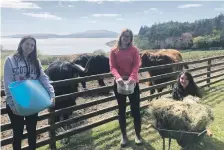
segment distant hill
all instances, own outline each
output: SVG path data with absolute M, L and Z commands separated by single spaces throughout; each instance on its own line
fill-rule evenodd
M 49 38 L 116 38 L 118 35 L 118 33 L 112 31 L 104 30 L 87 30 L 89 31 L 75 33 L 66 35 L 49 34 L 42 33 L 40 34 L 29 34 L 35 37 L 36 38 L 42 38 L 40 39 Z M 25 35 L 28 35 L 26 34 L 15 34 L 17 35 L 3 36 L 4 37 L 17 38 L 21 38 Z
M 118 35 L 118 33 L 112 31 L 104 30 L 88 30 L 88 31 L 76 33 L 68 35 L 67 35 L 64 37 L 71 38 L 116 38 Z

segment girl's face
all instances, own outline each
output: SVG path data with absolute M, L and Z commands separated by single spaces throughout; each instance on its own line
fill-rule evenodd
M 28 56 L 34 49 L 35 45 L 35 41 L 32 39 L 29 39 L 25 40 L 25 42 L 21 45 L 22 51 L 23 49 L 23 54 L 24 56 Z
M 121 40 L 122 44 L 127 45 L 131 42 L 131 38 L 132 38 L 130 33 L 128 32 L 126 32 L 122 35 Z
M 189 81 L 186 75 L 184 74 L 183 73 L 180 77 L 180 84 L 184 87 L 182 88 L 186 88 L 188 86 L 189 82 Z

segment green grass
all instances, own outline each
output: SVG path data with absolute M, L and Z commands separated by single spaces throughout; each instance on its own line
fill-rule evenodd
M 209 127 L 213 133 L 212 137 L 205 136 L 202 141 L 188 148 L 190 150 L 224 150 L 224 117 L 223 113 L 224 103 L 224 97 L 223 93 L 224 89 L 224 82 L 222 82 L 217 84 L 213 85 L 209 88 L 205 88 L 204 96 L 203 99 L 203 103 L 208 105 L 212 108 L 214 115 L 215 119 L 213 123 Z M 74 135 L 69 145 L 64 146 L 58 143 L 57 141 L 57 145 L 60 150 L 71 150 L 75 149 L 84 150 L 89 150 L 89 149 L 93 150 L 121 149 L 119 144 L 120 140 L 120 131 L 117 119 L 116 121 L 111 122 L 100 126 L 77 135 Z M 135 146 L 134 141 L 135 134 L 133 126 L 133 120 L 130 116 L 127 119 L 127 130 L 129 139 L 128 146 L 122 149 L 129 150 L 137 149 L 140 150 L 162 150 L 162 139 L 156 130 L 152 128 L 147 128 L 147 122 L 143 121 L 141 134 L 143 138 L 144 144 L 141 146 Z M 172 140 L 171 145 L 171 150 L 180 150 L 181 148 L 176 142 L 175 140 Z M 50 149 L 46 146 L 38 149 L 39 150 L 43 150 Z M 166 145 L 168 145 L 168 140 L 166 140 Z M 144 114 L 142 117 L 144 118 Z
M 193 60 L 197 60 L 198 59 L 210 57 L 224 55 L 224 50 L 216 50 L 200 51 L 197 50 L 193 51 L 181 51 L 182 56 L 183 54 L 183 59 L 185 60 L 189 60 L 189 59 Z
M 87 150 L 92 149 L 120 149 L 119 143 L 120 141 L 120 131 L 119 126 L 117 121 L 114 121 L 101 126 L 100 126 L 77 135 L 73 136 L 70 144 L 65 146 L 60 144 L 60 142 L 57 142 L 57 147 L 62 150 L 77 149 L 83 149 Z M 224 149 L 224 133 L 224 117 L 223 113 L 224 103 L 224 91 L 221 90 L 221 87 L 224 88 L 224 82 L 211 86 L 211 89 L 216 91 L 211 92 L 207 91 L 203 99 L 205 104 L 209 104 L 214 112 L 215 118 L 214 122 L 211 124 L 210 128 L 214 134 L 213 137 L 205 137 L 202 142 L 198 145 L 193 147 L 191 150 L 219 150 Z M 144 144 L 141 146 L 136 146 L 134 143 L 134 135 L 133 120 L 130 116 L 127 119 L 127 128 L 129 139 L 127 150 L 134 149 L 143 149 L 158 150 L 162 149 L 162 140 L 158 133 L 152 128 L 147 129 L 147 125 L 143 121 L 142 130 L 142 136 L 144 140 Z M 193 59 L 198 59 L 208 57 L 224 55 L 224 50 L 214 50 L 212 51 L 182 51 L 183 56 L 184 60 Z M 5 57 L 12 54 L 14 52 L 12 51 L 8 52 L 1 52 L 1 73 L 3 73 L 3 69 Z M 172 150 L 179 150 L 180 148 L 174 139 L 172 142 Z M 37 149 L 40 150 L 45 150 L 49 149 L 48 145 Z M 43 65 L 44 69 L 48 65 Z M 51 58 L 51 56 L 48 57 Z

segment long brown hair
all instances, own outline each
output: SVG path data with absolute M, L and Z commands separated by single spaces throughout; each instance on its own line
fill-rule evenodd
M 193 96 L 196 96 L 201 98 L 202 96 L 202 94 L 199 88 L 195 82 L 192 75 L 188 71 L 184 71 L 180 73 L 177 79 L 177 85 L 180 91 L 181 91 L 185 90 L 187 94 L 189 94 Z M 183 89 L 182 84 L 181 86 L 180 79 L 181 75 L 182 75 L 184 74 L 186 76 L 189 81 L 189 83 L 187 87 L 185 88 L 187 89 Z
M 27 40 L 30 39 L 34 41 L 35 43 L 34 49 L 33 50 L 28 56 L 28 60 L 29 60 L 31 64 L 33 64 L 37 72 L 36 71 L 37 75 L 37 79 L 40 75 L 40 67 L 39 62 L 37 58 L 37 51 L 36 44 L 36 40 L 33 36 L 27 35 L 29 36 L 25 36 L 21 39 L 17 49 L 17 53 L 13 56 L 18 56 L 22 58 L 24 61 L 26 65 L 27 71 L 26 76 L 29 76 L 30 75 L 30 71 L 28 65 L 27 65 L 25 60 L 24 57 L 22 48 L 22 44 Z
M 128 47 L 132 46 L 133 44 L 133 33 L 130 29 L 126 28 L 122 30 L 121 34 L 120 34 L 116 43 L 114 46 L 114 49 L 116 49 L 116 51 L 120 51 L 119 50 L 121 47 L 121 39 L 125 32 L 129 32 L 131 36 L 131 40 L 129 44 L 128 43 Z

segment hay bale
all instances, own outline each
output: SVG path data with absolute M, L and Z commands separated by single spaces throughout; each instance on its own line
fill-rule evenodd
M 147 124 L 147 128 L 149 128 L 151 125 L 156 126 L 156 119 L 153 114 L 151 109 L 145 109 L 143 115 L 142 120 L 143 124 Z
M 200 99 L 201 98 L 190 95 L 187 95 L 189 96 L 184 97 L 183 102 L 190 103 L 200 103 Z
M 199 132 L 203 131 L 214 118 L 211 110 L 208 106 L 201 104 L 193 102 L 176 101 L 171 99 L 164 98 L 160 98 L 162 99 L 152 101 L 149 105 L 149 109 L 151 109 L 153 114 L 156 119 L 157 123 L 156 122 L 157 127 L 170 130 L 178 130 L 195 132 Z

